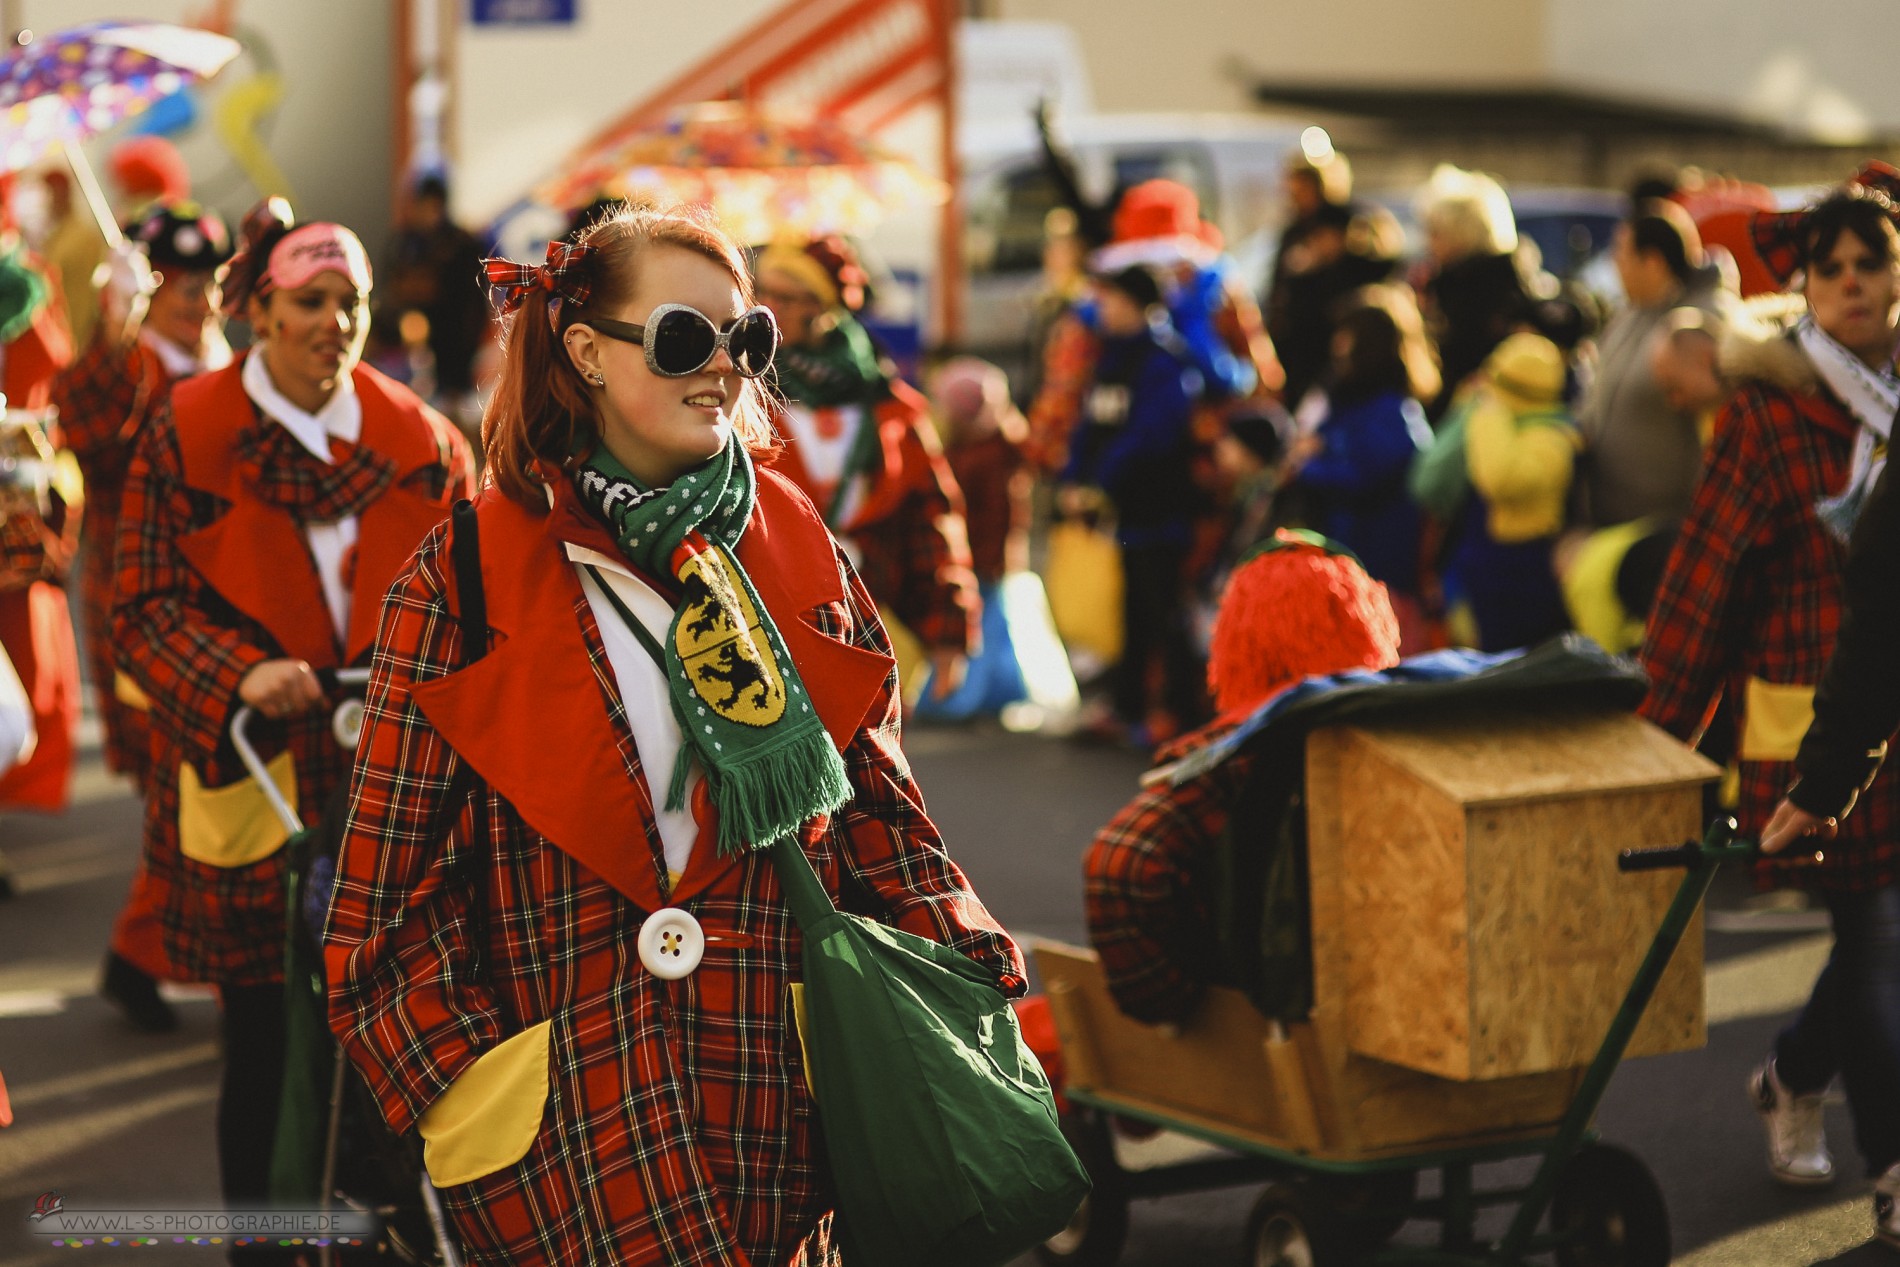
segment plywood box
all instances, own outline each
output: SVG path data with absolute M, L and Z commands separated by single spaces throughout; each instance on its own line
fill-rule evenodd
M 1133 1021 L 1117 1009 L 1093 952 L 1040 940 L 1032 948 L 1061 1039 L 1066 1087 L 1114 1108 L 1231 1140 L 1338 1161 L 1353 1161 L 1549 1135 L 1576 1094 L 1582 1072 L 1574 1069 L 1484 1082 L 1456 1082 L 1356 1055 L 1346 1049 L 1336 1026 L 1304 1022 L 1281 1025 L 1268 1020 L 1237 990 L 1210 986 L 1202 1004 L 1178 1031 Z
M 1614 866 L 1620 849 L 1675 844 L 1701 834 L 1701 786 L 1718 774 L 1715 766 L 1629 713 L 1563 713 L 1534 717 L 1463 717 L 1324 728 L 1307 743 L 1309 870 L 1313 908 L 1316 1027 L 1340 1033 L 1352 1053 L 1461 1082 L 1511 1078 L 1583 1066 L 1595 1053 L 1681 878 L 1676 872 L 1622 874 Z M 1700 917 L 1680 946 L 1629 1049 L 1632 1056 L 1693 1049 L 1705 1041 Z

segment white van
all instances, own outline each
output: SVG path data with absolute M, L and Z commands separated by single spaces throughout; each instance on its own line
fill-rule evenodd
M 1250 287 L 1263 285 L 1282 213 L 1282 175 L 1287 158 L 1299 145 L 1302 126 L 1244 114 L 1094 112 L 1072 31 L 1056 23 L 965 21 L 958 30 L 963 89 L 959 97 L 958 144 L 964 224 L 962 248 L 966 288 L 961 345 L 1012 367 L 1026 352 L 1040 276 L 1044 218 L 1060 201 L 1041 155 L 1032 114 L 1039 97 L 1052 100 L 1056 135 L 1075 160 L 1084 194 L 1098 204 L 1144 179 L 1169 178 L 1187 185 L 1200 196 L 1202 215 L 1220 228 Z
M 1299 127 L 1220 115 L 1095 115 L 1060 123 L 1060 135 L 1076 163 L 1085 195 L 1100 204 L 1120 190 L 1149 179 L 1166 178 L 1185 184 L 1198 194 L 1203 217 L 1219 227 L 1246 280 L 1255 290 L 1264 282 L 1281 215 L 1281 183 L 1287 155 L 1299 145 Z M 966 272 L 965 343 L 977 348 L 1001 347 L 1027 336 L 1034 298 L 1039 288 L 1044 216 L 1059 203 L 1057 188 L 1045 167 L 1031 132 L 1027 148 L 965 149 L 963 259 Z

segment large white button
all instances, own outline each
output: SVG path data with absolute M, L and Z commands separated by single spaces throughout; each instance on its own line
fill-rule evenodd
M 684 978 L 698 967 L 704 955 L 706 939 L 701 925 L 691 913 L 681 908 L 666 908 L 652 914 L 641 927 L 637 943 L 639 956 L 644 966 L 655 976 L 667 980 Z
M 349 698 L 340 703 L 332 715 L 332 731 L 337 743 L 346 750 L 353 750 L 358 746 L 365 716 L 365 705 L 361 699 Z

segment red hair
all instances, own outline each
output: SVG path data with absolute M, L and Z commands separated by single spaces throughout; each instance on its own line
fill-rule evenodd
M 1218 711 L 1225 716 L 1249 712 L 1281 690 L 1309 676 L 1334 674 L 1356 668 L 1385 669 L 1398 663 L 1399 626 L 1383 584 L 1371 579 L 1352 555 L 1333 552 L 1304 537 L 1280 531 L 1269 545 L 1236 568 L 1221 598 L 1212 633 L 1208 675 Z
M 590 315 L 607 316 L 631 301 L 638 286 L 638 264 L 648 247 L 663 245 L 690 251 L 727 269 L 747 306 L 754 302 L 752 278 L 741 249 L 705 208 L 682 205 L 662 209 L 647 203 L 612 205 L 574 236 L 592 251 L 577 266 L 592 287 L 586 304 L 562 303 L 556 329 L 549 319 L 550 291 L 536 287 L 514 313 L 504 335 L 504 366 L 482 422 L 482 442 L 489 472 L 502 493 L 535 512 L 545 509 L 542 473 L 550 466 L 564 469 L 592 452 L 599 440 L 599 423 L 589 389 L 566 351 L 562 338 L 568 326 L 585 323 Z M 755 452 L 770 448 L 774 439 L 757 379 L 742 379 L 732 418 L 741 441 Z

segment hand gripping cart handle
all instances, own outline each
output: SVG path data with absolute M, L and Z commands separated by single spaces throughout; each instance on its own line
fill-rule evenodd
M 281 792 L 247 735 L 247 728 L 257 712 L 246 704 L 234 712 L 230 726 L 232 745 L 240 760 L 287 831 L 293 835 L 303 832 L 305 825 Z M 320 1211 L 327 1214 L 334 1198 L 339 1138 L 348 1061 L 338 1052 L 329 1091 L 329 1110 L 321 1174 Z M 464 1267 L 437 1191 L 424 1171 L 420 1177 L 420 1194 L 433 1230 L 443 1267 Z M 350 693 L 332 710 L 331 732 L 339 746 L 352 751 L 359 742 L 364 716 L 363 699 Z M 318 680 L 326 696 L 366 685 L 370 675 L 368 667 L 317 670 Z M 335 1267 L 335 1245 L 326 1244 L 319 1250 L 319 1267 Z

